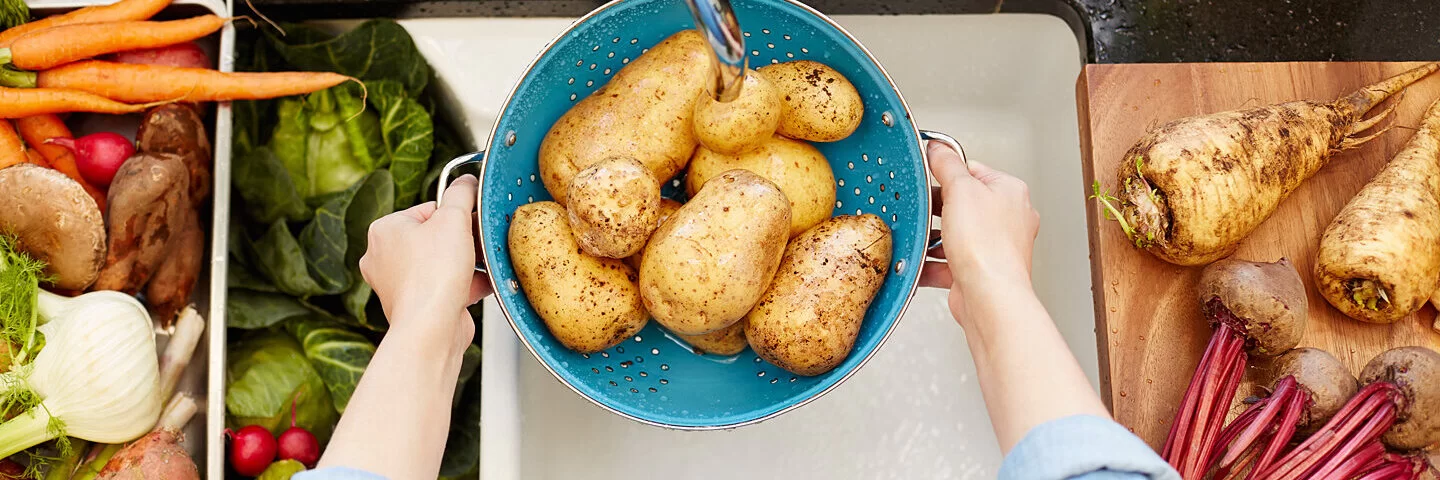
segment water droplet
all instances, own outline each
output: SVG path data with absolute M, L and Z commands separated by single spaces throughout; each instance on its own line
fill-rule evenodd
M 1128 393 L 1127 392 L 1122 390 L 1119 393 L 1121 397 L 1127 397 L 1128 395 Z

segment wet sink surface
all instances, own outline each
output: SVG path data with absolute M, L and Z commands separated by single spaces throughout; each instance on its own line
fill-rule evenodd
M 991 430 L 961 329 L 950 318 L 944 291 L 922 290 L 890 339 L 865 368 L 833 392 L 806 407 L 758 425 L 722 432 L 674 432 L 631 422 L 597 408 L 553 379 L 519 344 L 497 307 L 487 305 L 484 331 L 482 476 L 488 480 L 569 478 L 995 478 L 1001 457 Z M 1074 86 L 1081 64 L 1081 51 L 1070 28 L 1058 18 L 1040 15 L 1005 14 L 958 16 L 836 16 L 885 66 L 906 97 L 918 126 L 956 135 L 972 158 L 1015 174 L 1027 182 L 1043 219 L 1033 271 L 1037 290 L 1094 384 L 1098 374 L 1080 165 Z M 452 95 L 454 107 L 482 145 L 508 91 L 531 59 L 569 19 L 413 19 L 404 22 Z

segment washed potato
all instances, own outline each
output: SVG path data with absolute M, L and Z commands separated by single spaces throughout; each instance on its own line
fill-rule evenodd
M 686 30 L 669 37 L 618 71 L 612 79 L 592 94 L 579 101 L 553 125 L 542 141 L 539 152 L 539 169 L 543 183 L 553 199 L 566 206 L 569 183 L 580 171 L 594 163 L 613 157 L 628 157 L 640 161 L 662 182 L 674 177 L 687 163 L 697 144 L 692 125 L 696 101 L 714 88 L 716 63 L 714 54 L 703 37 L 695 30 Z
M 757 148 L 735 156 L 721 154 L 704 147 L 697 148 L 686 175 L 686 191 L 693 196 L 710 179 L 725 171 L 738 168 L 755 173 L 776 184 L 790 201 L 792 211 L 789 235 L 793 237 L 831 217 L 836 199 L 836 183 L 829 163 L 821 152 L 806 142 L 794 140 L 776 135 L 768 139 Z
M 681 339 L 689 344 L 698 351 L 715 355 L 725 356 L 738 354 L 748 346 L 745 336 L 745 322 L 742 320 L 732 325 L 710 333 L 694 336 L 677 334 Z
M 725 328 L 740 320 L 755 304 L 774 276 L 785 246 L 790 220 L 790 206 L 784 195 L 774 183 L 748 171 L 733 169 L 713 179 L 656 230 L 645 250 L 640 271 L 640 289 L 645 307 L 661 325 L 680 335 L 700 335 Z
M 661 198 L 659 205 L 656 227 L 663 224 L 670 216 L 682 206 L 682 204 L 674 200 L 667 198 Z M 639 252 L 624 259 L 625 263 L 633 268 L 638 272 L 641 266 L 641 262 L 644 254 L 644 248 Z
M 569 226 L 565 209 L 557 203 L 546 201 L 523 205 L 516 210 L 509 230 L 508 245 L 518 281 L 526 296 L 551 333 L 566 347 L 581 353 L 592 353 L 607 349 L 636 334 L 644 327 L 648 318 L 641 301 L 634 270 L 619 260 L 593 256 L 581 252 Z
M 659 182 L 643 164 L 631 158 L 616 157 L 595 163 L 583 170 L 573 179 L 568 191 L 570 202 L 568 210 L 570 224 L 583 251 L 592 255 L 611 258 L 625 258 L 640 251 L 657 225 L 660 197 Z
M 797 60 L 761 67 L 758 71 L 778 89 L 782 99 L 782 117 L 777 129 L 779 133 L 791 138 L 821 142 L 831 142 L 845 139 L 857 129 L 863 117 L 864 105 L 858 92 L 850 81 L 837 71 L 822 63 L 808 60 Z
M 694 118 L 694 130 L 698 140 L 703 147 L 716 152 L 733 155 L 756 147 L 774 134 L 781 119 L 781 102 L 779 93 L 773 84 L 752 70 L 747 70 L 738 97 L 727 102 L 705 94 L 697 103 Z
M 889 227 L 878 216 L 868 214 L 860 216 L 839 216 L 820 224 L 792 240 L 787 248 L 777 275 L 769 288 L 745 319 L 747 340 L 758 355 L 767 361 L 795 374 L 811 376 L 825 373 L 842 363 L 851 351 L 869 306 L 883 283 L 892 254 L 892 236 Z

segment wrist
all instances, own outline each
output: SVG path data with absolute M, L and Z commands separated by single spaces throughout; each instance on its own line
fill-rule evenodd
M 398 321 L 392 321 L 390 327 L 386 332 L 383 342 L 392 343 L 408 351 L 413 351 L 428 357 L 438 357 L 443 359 L 460 358 L 463 354 L 464 348 L 472 339 L 459 339 L 463 331 L 455 320 L 439 317 L 458 317 L 460 312 L 448 315 L 425 311 L 415 311 L 410 313 L 397 313 Z M 459 349 L 453 347 L 460 344 Z

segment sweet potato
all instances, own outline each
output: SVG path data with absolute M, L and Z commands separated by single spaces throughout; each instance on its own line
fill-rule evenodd
M 1158 258 L 1179 265 L 1204 265 L 1231 254 L 1245 236 L 1255 230 L 1291 192 L 1325 165 L 1335 153 L 1352 149 L 1382 134 L 1388 127 L 1368 136 L 1359 136 L 1393 112 L 1393 105 L 1373 117 L 1363 118 L 1365 114 L 1389 97 L 1436 70 L 1440 64 L 1429 64 L 1361 89 L 1332 102 L 1300 101 L 1177 119 L 1149 130 L 1123 157 L 1118 173 L 1118 199 L 1102 192 L 1097 181 L 1095 193 L 1108 217 L 1114 218 L 1132 241 Z
M 1419 128 L 1406 145 L 1332 220 L 1321 239 L 1314 271 L 1318 289 L 1326 300 L 1347 316 L 1367 322 L 1392 323 L 1420 309 L 1435 290 L 1440 276 L 1440 190 L 1440 100 L 1430 106 Z
M 174 323 L 177 313 L 189 303 L 191 295 L 204 263 L 205 243 L 205 234 L 199 222 L 198 214 L 192 210 L 186 210 L 179 234 L 170 241 L 169 251 L 145 287 L 145 297 L 153 318 L 168 326 Z
M 171 239 L 179 234 L 186 209 L 190 208 L 188 193 L 189 174 L 181 157 L 170 154 L 147 153 L 136 155 L 122 165 L 111 185 L 108 198 L 109 208 L 106 217 L 108 232 L 108 250 L 105 265 L 94 285 L 95 290 L 113 290 L 133 294 L 137 293 L 163 261 Z
M 164 153 L 180 155 L 189 171 L 189 197 L 192 203 L 198 205 L 208 197 L 211 186 L 212 149 L 204 123 L 195 107 L 182 104 L 168 104 L 153 108 L 147 112 L 140 125 L 136 135 L 137 150 L 142 153 Z

